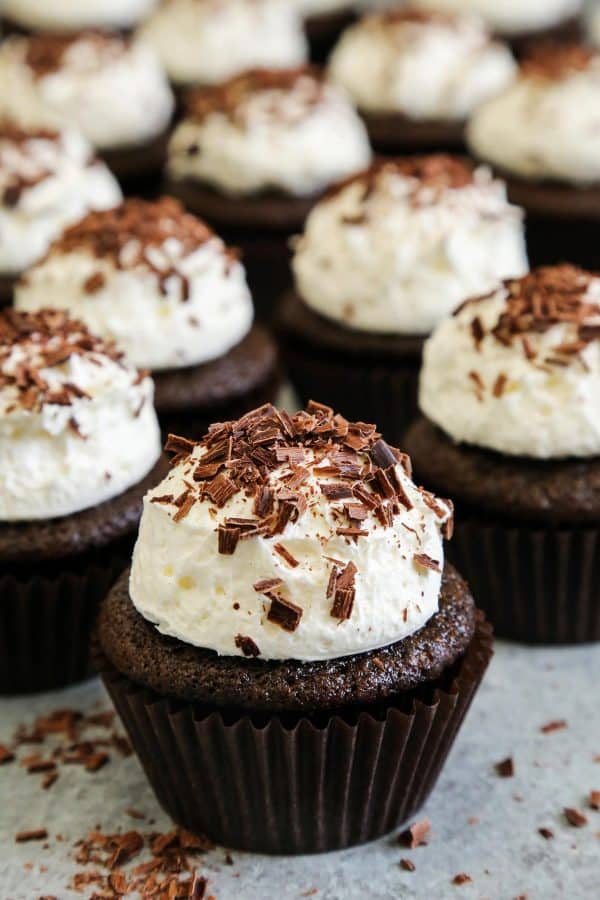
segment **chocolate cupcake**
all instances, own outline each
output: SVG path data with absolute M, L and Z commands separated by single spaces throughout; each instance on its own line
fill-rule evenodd
M 600 279 L 572 266 L 538 269 L 520 280 L 508 281 L 487 296 L 467 302 L 454 317 L 440 324 L 425 346 L 419 401 L 425 417 L 411 428 L 405 441 L 415 460 L 418 477 L 433 489 L 450 491 L 457 504 L 457 531 L 450 559 L 460 566 L 500 636 L 531 642 L 560 643 L 600 640 L 600 426 L 598 407 L 600 368 Z
M 3 88 L 0 98 L 0 113 L 32 127 L 64 125 L 77 128 L 90 142 L 119 178 L 128 181 L 157 174 L 162 168 L 174 102 L 170 88 L 153 51 L 142 43 L 119 35 L 96 31 L 83 31 L 74 35 L 45 33 L 39 35 L 10 37 L 0 47 L 0 78 Z
M 494 165 L 507 181 L 510 197 L 526 209 L 528 244 L 533 264 L 556 263 L 568 259 L 592 268 L 597 266 L 597 231 L 600 220 L 600 138 L 596 129 L 595 111 L 600 103 L 600 54 L 591 48 L 579 45 L 545 46 L 534 48 L 523 63 L 519 79 L 502 94 L 480 107 L 473 116 L 468 128 L 469 147 L 475 156 Z
M 112 210 L 90 214 L 65 232 L 51 247 L 45 258 L 27 272 L 15 289 L 15 304 L 19 310 L 34 311 L 47 306 L 66 310 L 86 323 L 93 332 L 113 340 L 132 363 L 155 374 L 155 403 L 165 434 L 175 428 L 200 437 L 211 422 L 243 413 L 259 402 L 273 400 L 279 384 L 275 344 L 261 328 L 252 325 L 253 309 L 243 267 L 234 253 L 202 222 L 184 211 L 176 200 L 164 198 L 154 202 L 130 199 Z
M 89 636 L 99 601 L 122 569 L 133 542 L 144 493 L 163 476 L 158 423 L 152 404 L 153 381 L 126 363 L 113 346 L 92 335 L 83 324 L 54 309 L 31 315 L 7 310 L 0 312 L 0 638 L 0 693 L 10 693 L 50 689 L 83 678 L 88 670 Z
M 216 424 L 199 444 L 172 437 L 168 446 L 176 454 L 170 475 L 147 495 L 129 580 L 124 576 L 104 603 L 99 623 L 99 662 L 103 677 L 161 803 L 177 822 L 230 846 L 265 852 L 304 853 L 338 848 L 372 839 L 394 828 L 415 811 L 431 790 L 470 700 L 490 658 L 490 634 L 462 578 L 443 562 L 443 537 L 451 532 L 452 506 L 415 486 L 407 457 L 381 440 L 373 425 L 352 424 L 319 403 L 292 417 L 268 405 L 235 422 Z
M 23 128 L 9 120 L 0 120 L 0 306 L 11 303 L 15 281 L 21 272 L 45 253 L 51 241 L 69 224 L 77 220 L 89 210 L 107 208 L 120 201 L 121 194 L 118 184 L 103 163 L 95 159 L 85 139 L 71 131 L 46 128 Z
M 510 42 L 517 53 L 525 51 L 531 43 L 540 40 L 571 40 L 580 37 L 582 27 L 581 16 L 584 6 L 584 0 L 500 0 L 429 0 L 411 0 L 417 7 L 438 12 L 453 13 L 469 13 L 481 17 L 490 29 L 496 34 Z
M 345 88 L 365 119 L 372 143 L 377 150 L 398 153 L 416 149 L 429 150 L 462 148 L 466 120 L 477 106 L 507 86 L 515 76 L 516 66 L 508 47 L 492 40 L 480 19 L 431 13 L 409 7 L 367 16 L 344 32 L 330 59 L 329 74 L 334 82 Z
M 417 381 L 423 340 L 438 322 L 453 311 L 474 289 L 487 290 L 510 273 L 523 274 L 527 265 L 520 211 L 507 203 L 503 183 L 493 180 L 489 172 L 458 158 L 440 155 L 382 161 L 345 183 L 318 204 L 308 218 L 304 235 L 296 242 L 293 266 L 297 290 L 285 297 L 277 322 L 288 372 L 303 401 L 317 395 L 351 418 L 362 420 L 376 417 L 387 436 L 397 443 L 416 412 Z
M 296 2 L 276 0 L 165 0 L 140 30 L 141 36 L 155 48 L 172 83 L 178 87 L 215 84 L 253 67 L 286 68 L 303 64 L 307 60 L 308 48 Z
M 130 30 L 151 12 L 157 4 L 158 0 L 81 0 L 77 2 L 70 0 L 40 0 L 2 0 L 1 14 L 2 24 L 7 31 L 34 32 L 46 31 L 59 32 L 75 32 L 88 28 L 101 28 L 113 31 Z
M 288 238 L 301 228 L 308 211 L 330 184 L 359 170 L 370 162 L 370 148 L 364 125 L 344 95 L 338 89 L 325 83 L 317 71 L 307 68 L 288 70 L 253 70 L 213 88 L 195 91 L 189 95 L 187 115 L 175 131 L 169 146 L 168 187 L 186 206 L 216 227 L 229 243 L 241 247 L 259 317 L 268 317 L 281 291 L 290 285 Z

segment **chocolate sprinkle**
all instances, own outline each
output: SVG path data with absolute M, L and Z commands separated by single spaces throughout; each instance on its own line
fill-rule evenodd
M 252 638 L 238 634 L 235 638 L 235 646 L 242 651 L 243 655 L 247 657 L 258 657 L 260 654 L 260 650 Z

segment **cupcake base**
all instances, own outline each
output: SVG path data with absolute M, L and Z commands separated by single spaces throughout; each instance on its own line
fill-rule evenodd
M 584 39 L 584 30 L 581 16 L 575 15 L 553 26 L 535 31 L 514 35 L 498 35 L 500 39 L 506 41 L 511 47 L 516 56 L 520 58 L 526 55 L 530 46 L 542 42 L 576 42 Z
M 284 297 L 274 326 L 283 348 L 283 358 L 286 370 L 303 403 L 315 398 L 333 407 L 351 420 L 375 421 L 390 444 L 401 444 L 404 432 L 417 413 L 418 376 L 423 340 L 421 336 L 376 335 L 344 328 L 311 311 L 295 293 L 289 293 Z
M 231 847 L 269 853 L 313 853 L 337 849 L 372 840 L 396 828 L 417 811 L 431 791 L 492 654 L 491 628 L 476 610 L 474 633 L 464 653 L 436 679 L 376 702 L 314 712 L 251 711 L 230 706 L 217 707 L 174 697 L 145 688 L 115 667 L 95 639 L 95 661 L 159 801 L 177 824 Z M 117 587 L 110 597 L 110 614 L 100 622 L 100 640 L 110 641 Z M 463 581 L 450 571 L 451 590 L 468 593 Z M 169 662 L 161 656 L 159 669 L 170 678 Z M 152 642 L 166 642 L 152 630 Z M 185 671 L 186 659 L 174 664 Z M 361 656 L 348 664 L 358 666 Z M 128 633 L 128 641 L 138 639 Z
M 266 402 L 274 401 L 280 385 L 280 376 L 277 349 L 267 332 L 260 326 L 254 326 L 244 340 L 223 357 L 203 365 L 155 373 L 155 404 L 163 433 L 180 434 L 191 439 L 198 439 L 203 436 L 213 422 L 235 419 Z
M 440 120 L 418 121 L 398 113 L 372 113 L 361 111 L 373 148 L 381 153 L 396 154 L 419 152 L 459 151 L 464 150 L 464 122 L 456 122 Z
M 167 158 L 167 151 L 170 134 L 170 128 L 166 128 L 163 132 L 144 144 L 118 147 L 96 151 L 119 181 L 125 193 L 135 191 L 150 194 L 158 191 L 162 174 Z
M 56 689 L 81 680 L 92 674 L 89 649 L 91 631 L 102 599 L 129 561 L 144 494 L 166 474 L 168 467 L 166 459 L 162 458 L 144 480 L 120 496 L 96 508 L 46 523 L 5 524 L 0 527 L 0 694 L 28 693 Z
M 19 276 L 16 275 L 12 276 L 0 276 L 0 308 L 12 305 L 14 289 Z
M 321 63 L 325 62 L 342 31 L 356 19 L 355 14 L 348 10 L 339 10 L 309 17 L 305 23 L 305 28 L 310 47 L 310 54 L 311 60 Z

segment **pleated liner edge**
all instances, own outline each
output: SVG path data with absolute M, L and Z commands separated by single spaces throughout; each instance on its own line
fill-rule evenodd
M 419 809 L 432 789 L 492 655 L 492 629 L 480 613 L 476 633 L 449 684 L 434 683 L 424 699 L 416 695 L 400 709 L 390 704 L 380 710 L 330 714 L 320 723 L 303 716 L 286 725 L 285 716 L 271 715 L 261 724 L 247 714 L 229 716 L 155 694 L 119 673 L 96 647 L 96 664 L 160 803 L 175 822 L 229 847 L 267 853 L 311 853 L 339 849 L 374 839 L 398 827 Z
M 481 519 L 467 512 L 463 518 L 458 514 L 454 537 L 447 549 L 448 557 L 467 580 L 479 605 L 493 624 L 496 636 L 531 643 L 569 644 L 600 640 L 600 526 L 555 528 L 508 524 Z
M 64 561 L 64 570 L 51 574 L 36 574 L 33 563 L 31 576 L 9 572 L 0 574 L 0 695 L 29 693 L 56 689 L 80 681 L 94 674 L 90 656 L 90 637 L 101 601 L 128 563 L 132 542 L 119 542 L 117 546 Z

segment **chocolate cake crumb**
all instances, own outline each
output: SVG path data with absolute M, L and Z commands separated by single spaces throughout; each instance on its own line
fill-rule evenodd
M 595 810 L 600 810 L 600 790 L 591 790 L 589 797 L 589 807 Z
M 15 842 L 22 843 L 34 841 L 45 840 L 48 836 L 48 832 L 46 828 L 38 828 L 36 829 L 26 830 L 19 832 L 15 835 Z
M 251 637 L 240 635 L 235 636 L 235 646 L 241 650 L 244 656 L 249 657 L 258 657 L 260 654 L 260 650 Z
M 495 769 L 498 775 L 503 778 L 512 778 L 515 773 L 514 762 L 512 757 L 509 757 L 495 764 Z
M 400 865 L 402 869 L 408 872 L 415 872 L 416 868 L 415 864 L 409 859 L 404 858 L 400 860 Z
M 0 745 L 0 765 L 3 765 L 7 763 L 15 761 L 15 755 L 13 752 L 3 745 Z
M 547 723 L 540 728 L 541 732 L 545 734 L 552 733 L 556 731 L 563 730 L 568 727 L 566 720 L 562 719 L 560 720 L 554 720 Z
M 554 833 L 552 830 L 545 827 L 540 827 L 538 830 L 539 834 L 546 840 L 554 839 Z
M 461 886 L 468 883 L 472 883 L 472 878 L 468 874 L 464 873 L 458 873 L 453 879 L 452 883 L 457 886 Z

